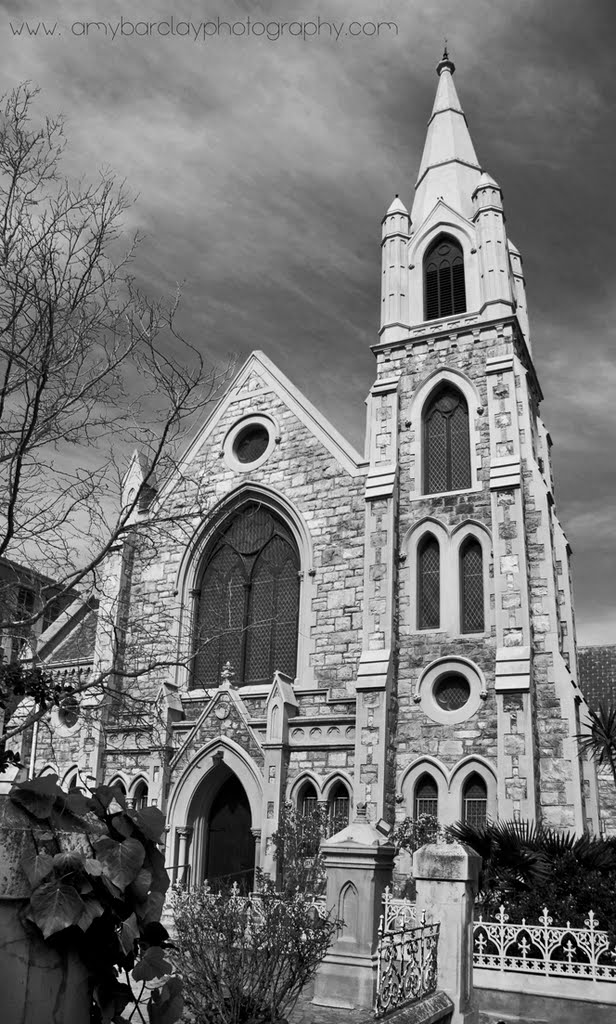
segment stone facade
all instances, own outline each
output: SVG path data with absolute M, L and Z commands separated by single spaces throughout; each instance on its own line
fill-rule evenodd
M 110 558 L 99 601 L 97 638 L 83 647 L 80 670 L 96 672 L 111 661 L 110 637 L 121 623 L 122 646 L 113 655 L 128 672 L 155 650 L 157 667 L 137 679 L 117 682 L 152 709 L 129 721 L 122 702 L 68 726 L 56 723 L 38 732 L 37 765 L 65 776 L 86 759 L 88 773 L 103 781 L 122 780 L 130 797 L 142 781 L 169 818 L 169 863 L 190 863 L 193 878 L 207 875 L 211 846 L 220 827 L 218 795 L 232 778 L 242 786 L 258 865 L 274 870 L 271 838 L 286 800 L 301 805 L 309 786 L 312 801 L 330 803 L 343 785 L 353 807 L 362 804 L 373 824 L 419 813 L 418 789 L 427 779 L 444 822 L 465 816 L 472 782 L 479 815 L 541 820 L 566 829 L 599 828 L 596 775 L 577 749 L 585 700 L 578 686 L 568 546 L 554 509 L 548 435 L 538 412 L 542 396 L 532 360 L 521 260 L 505 231 L 501 189 L 479 166 L 453 83 L 453 65 L 446 58 L 439 66 L 439 82 L 411 215 L 397 196 L 383 220 L 382 326 L 375 350 L 377 373 L 368 398 L 365 457 L 353 449 L 262 353 L 253 353 L 186 452 L 180 466 L 140 512 L 140 531 Z M 295 539 L 300 581 L 295 677 L 276 671 L 266 683 L 248 683 L 231 663 L 215 686 L 198 688 L 188 666 L 204 566 L 222 531 L 250 503 L 276 517 Z M 426 485 L 426 410 L 443 387 L 465 408 L 469 432 L 465 484 L 439 490 Z M 430 255 L 441 238 L 454 247 L 464 268 L 464 304 L 428 318 L 424 299 Z M 438 545 L 438 597 L 432 625 L 424 625 L 418 583 L 426 541 Z M 467 594 L 461 582 L 462 558 L 471 545 L 475 556 L 475 628 L 461 626 Z M 71 623 L 43 637 L 38 654 L 58 671 L 74 671 L 59 650 Z M 454 678 L 458 704 L 442 703 L 439 688 Z M 140 463 L 136 456 L 126 477 L 126 492 L 139 485 Z M 264 444 L 245 460 L 240 444 L 256 437 Z M 152 523 L 145 543 L 142 525 Z

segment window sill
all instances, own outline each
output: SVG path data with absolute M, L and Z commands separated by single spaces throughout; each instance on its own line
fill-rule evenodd
M 480 483 L 473 487 L 454 491 L 422 493 L 413 492 L 409 497 L 409 501 L 415 501 L 428 500 L 441 497 L 456 496 L 467 494 L 471 495 L 480 493 L 484 491 L 483 484 Z

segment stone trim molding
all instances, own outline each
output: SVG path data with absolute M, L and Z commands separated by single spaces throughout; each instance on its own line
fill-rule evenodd
M 531 651 L 529 646 L 523 647 L 498 647 L 496 654 L 496 664 L 495 691 L 500 692 L 513 690 L 517 691 L 530 689 L 531 669 Z

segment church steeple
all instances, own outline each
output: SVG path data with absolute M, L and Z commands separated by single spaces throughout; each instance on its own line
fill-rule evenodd
M 446 48 L 436 70 L 439 77 L 437 92 L 430 119 L 417 181 L 411 216 L 414 229 L 418 229 L 440 198 L 462 215 L 471 220 L 473 212 L 471 197 L 481 175 L 481 169 L 472 143 L 465 116 L 458 97 L 453 79 L 455 68 Z

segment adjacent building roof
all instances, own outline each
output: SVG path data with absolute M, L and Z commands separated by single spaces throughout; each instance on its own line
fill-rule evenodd
M 591 708 L 597 708 L 601 705 L 616 707 L 616 645 L 601 645 L 603 646 L 582 647 L 578 648 L 579 685 Z

